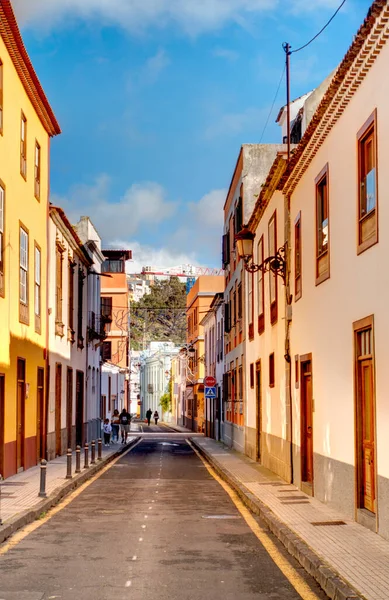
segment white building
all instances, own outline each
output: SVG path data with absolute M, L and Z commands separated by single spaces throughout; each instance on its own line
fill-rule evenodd
M 108 418 L 110 419 L 115 409 L 121 412 L 125 405 L 124 401 L 125 395 L 125 387 L 126 369 L 110 363 L 103 363 L 101 369 L 101 414 L 103 419 Z
M 169 392 L 169 387 L 171 376 L 171 359 L 178 354 L 179 350 L 172 342 L 151 342 L 148 349 L 142 353 L 141 361 L 140 374 L 141 418 L 144 418 L 146 411 L 150 408 L 153 413 L 157 410 L 161 419 L 167 422 L 171 421 L 171 411 L 164 413 L 160 403 L 161 397 L 165 394 Z
M 64 453 L 68 447 L 72 448 L 87 441 L 87 417 L 85 401 L 85 388 L 87 321 L 87 270 L 92 267 L 92 261 L 84 249 L 80 239 L 68 220 L 63 210 L 57 207 L 50 206 L 48 255 L 49 259 L 48 302 L 49 322 L 48 346 L 49 356 L 49 387 L 47 453 L 48 460 Z
M 100 361 L 102 340 L 104 336 L 104 323 L 101 318 L 101 265 L 104 259 L 101 249 L 101 239 L 90 219 L 84 216 L 80 220 L 75 227 L 77 233 L 91 259 L 91 264 L 88 270 L 86 285 L 87 289 L 87 320 L 88 318 L 86 345 L 86 395 L 85 420 L 88 425 L 88 430 L 85 435 L 88 440 L 97 439 L 101 434 L 101 421 L 102 415 L 100 402 L 101 370 Z

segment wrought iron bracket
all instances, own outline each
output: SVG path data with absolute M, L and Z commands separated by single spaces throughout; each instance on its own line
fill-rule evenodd
M 285 286 L 286 280 L 286 261 L 287 245 L 286 243 L 281 247 L 280 247 L 274 256 L 267 257 L 260 265 L 254 263 L 249 260 L 245 261 L 245 270 L 250 273 L 254 273 L 260 271 L 264 273 L 271 272 L 281 277 Z

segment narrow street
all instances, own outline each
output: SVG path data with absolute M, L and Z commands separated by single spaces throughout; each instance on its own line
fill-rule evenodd
M 294 600 L 301 597 L 280 571 L 249 527 L 236 506 L 190 446 L 183 435 L 164 434 L 161 426 L 159 434 L 152 433 L 114 463 L 60 511 L 42 518 L 43 524 L 16 543 L 0 547 L 0 600 L 93 600 L 117 599 L 222 600 Z M 311 589 L 303 597 L 309 599 L 325 599 L 324 595 L 300 567 L 277 545 L 278 551 Z

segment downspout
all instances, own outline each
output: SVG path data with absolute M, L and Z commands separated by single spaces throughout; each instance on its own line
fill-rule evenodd
M 44 419 L 44 436 L 42 452 L 41 452 L 48 460 L 47 444 L 49 420 L 49 398 L 50 376 L 49 347 L 49 289 L 50 263 L 51 265 L 50 254 L 50 171 L 50 162 L 51 140 L 49 135 L 48 140 L 47 179 L 48 183 L 47 196 L 46 221 L 46 250 L 47 254 L 46 267 L 46 312 L 45 316 L 46 320 L 46 334 L 44 355 L 45 359 L 45 398 L 44 415 L 42 416 Z
M 293 459 L 293 406 L 292 383 L 292 362 L 290 352 L 290 330 L 292 319 L 292 301 L 293 297 L 290 292 L 291 280 L 291 229 L 290 206 L 290 197 L 288 194 L 284 199 L 285 223 L 286 255 L 285 290 L 285 343 L 286 379 L 285 383 L 287 404 L 288 424 L 289 424 L 287 434 L 290 446 L 289 450 L 290 454 L 289 458 L 290 464 L 290 482 L 293 483 L 294 476 Z

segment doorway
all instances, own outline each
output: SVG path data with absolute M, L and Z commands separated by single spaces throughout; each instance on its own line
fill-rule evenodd
M 44 441 L 45 435 L 45 414 L 44 391 L 44 369 L 39 367 L 38 366 L 37 375 L 37 423 L 36 427 L 37 435 L 36 437 L 37 441 L 37 465 L 44 457 L 44 449 L 45 445 Z
M 26 367 L 25 360 L 18 358 L 17 361 L 17 424 L 17 444 L 16 453 L 17 471 L 23 470 L 25 462 L 24 459 L 25 431 L 25 406 L 26 384 L 25 379 Z
M 300 362 L 301 364 L 301 472 L 302 486 L 305 492 L 313 495 L 314 472 L 313 471 L 313 407 L 312 384 L 312 364 L 311 355 L 301 356 Z
M 256 367 L 256 381 L 255 379 L 256 386 L 255 390 L 256 398 L 256 460 L 259 461 L 261 460 L 261 419 L 262 411 L 261 400 L 262 402 L 261 393 L 261 362 L 257 360 Z
M 73 369 L 68 367 L 67 370 L 66 400 L 66 416 L 67 438 L 67 448 L 72 448 L 72 433 L 73 411 Z
M 61 431 L 61 421 L 62 413 L 61 409 L 62 399 L 62 364 L 58 363 L 56 364 L 55 381 L 55 427 L 56 449 L 56 456 L 60 456 L 62 454 Z
M 76 373 L 76 444 L 82 446 L 84 442 L 84 425 L 83 427 L 84 419 L 84 373 L 78 370 Z
M 5 376 L 2 374 L 0 374 L 0 475 L 4 476 L 4 437 L 5 407 Z
M 357 507 L 369 511 L 373 517 L 376 513 L 376 480 L 375 457 L 375 397 L 372 319 L 368 319 L 365 327 L 355 332 L 356 359 L 356 428 L 357 480 Z

